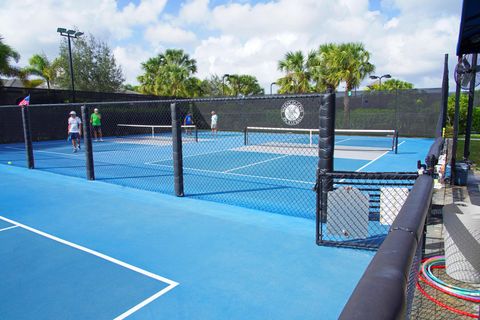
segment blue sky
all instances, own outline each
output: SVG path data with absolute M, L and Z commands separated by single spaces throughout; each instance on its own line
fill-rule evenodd
M 278 61 L 289 51 L 301 50 L 305 53 L 326 42 L 362 42 L 371 54 L 371 61 L 376 67 L 376 74 L 390 73 L 395 78 L 414 83 L 416 87 L 440 87 L 444 53 L 450 53 L 450 70 L 454 69 L 455 59 L 454 55 L 458 34 L 462 0 L 277 0 L 273 1 L 193 0 L 178 1 L 164 0 L 45 0 L 41 1 L 25 0 L 0 0 L 0 34 L 6 42 L 21 54 L 20 66 L 26 65 L 31 54 L 44 52 L 51 59 L 56 58 L 61 39 L 56 32 L 57 27 L 77 28 L 104 41 L 109 45 L 122 68 L 128 83 L 136 84 L 136 76 L 141 74 L 141 63 L 168 48 L 181 48 L 197 60 L 198 70 L 196 76 L 203 79 L 214 74 L 250 74 L 255 76 L 268 92 L 270 83 L 283 75 L 277 70 Z M 22 17 L 28 24 L 20 22 L 18 17 Z M 368 85 L 371 81 L 366 79 L 362 86 Z

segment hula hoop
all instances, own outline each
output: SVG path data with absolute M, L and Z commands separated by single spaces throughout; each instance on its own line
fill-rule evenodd
M 478 318 L 478 314 L 474 314 L 454 308 L 434 298 L 425 291 L 419 283 L 422 282 L 433 288 L 453 297 L 474 303 L 480 303 L 480 290 L 464 288 L 450 284 L 440 279 L 433 274 L 433 269 L 445 269 L 445 256 L 434 256 L 434 257 L 423 259 L 418 277 L 419 281 L 417 281 L 416 286 L 423 295 L 431 301 L 440 306 L 457 314 L 473 318 Z

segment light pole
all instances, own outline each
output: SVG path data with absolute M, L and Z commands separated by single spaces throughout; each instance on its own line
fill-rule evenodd
M 370 79 L 376 80 L 374 79 L 379 79 L 379 87 L 381 91 L 381 79 L 384 78 L 391 78 L 391 75 L 390 74 L 386 74 L 381 76 L 372 75 L 371 74 Z
M 71 44 L 71 38 L 77 38 L 83 35 L 84 33 L 82 32 L 64 28 L 57 28 L 57 31 L 60 35 L 68 38 L 69 59 L 70 74 L 71 78 L 72 98 L 72 102 L 75 102 L 75 93 L 74 82 L 73 65 L 72 61 Z
M 273 85 L 276 85 L 276 82 L 272 82 L 270 85 L 270 95 L 272 95 L 272 89 Z
M 227 78 L 231 76 L 228 74 L 224 74 L 222 78 L 222 95 L 225 96 L 225 78 Z

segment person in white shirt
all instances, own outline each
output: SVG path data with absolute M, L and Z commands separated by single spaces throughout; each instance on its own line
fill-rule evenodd
M 72 140 L 73 151 L 74 153 L 78 151 L 80 148 L 80 139 L 82 131 L 81 128 L 81 123 L 82 125 L 81 119 L 76 116 L 76 112 L 75 111 L 71 111 L 70 113 L 70 117 L 68 119 L 68 130 L 67 128 L 68 136 L 68 140 Z
M 214 112 L 216 111 L 212 111 L 211 114 L 211 126 L 212 134 L 215 135 L 217 134 L 218 119 L 218 115 Z

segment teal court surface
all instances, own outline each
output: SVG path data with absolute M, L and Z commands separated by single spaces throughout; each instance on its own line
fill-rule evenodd
M 36 170 L 25 169 L 23 144 L 0 144 L 0 265 L 2 277 L 0 281 L 0 319 L 7 319 L 244 319 L 336 319 L 375 252 L 360 250 L 320 247 L 315 244 L 314 197 L 312 190 L 318 157 L 286 149 L 241 144 L 242 135 L 222 133 L 215 137 L 202 131 L 198 142 L 184 143 L 185 198 L 173 197 L 171 144 L 128 139 L 108 138 L 102 143 L 94 143 L 96 181 L 85 180 L 84 150 L 74 154 L 66 141 L 34 142 Z M 335 169 L 358 171 L 415 171 L 417 160 L 423 160 L 432 139 L 402 138 L 399 143 L 398 154 L 387 150 L 354 152 L 350 150 L 336 150 Z

